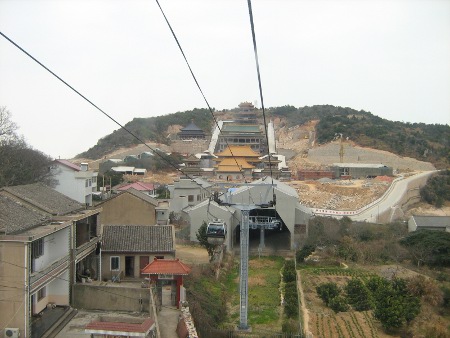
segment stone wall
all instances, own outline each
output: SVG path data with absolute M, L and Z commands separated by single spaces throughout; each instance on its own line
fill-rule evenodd
M 86 284 L 75 284 L 72 289 L 74 302 L 73 308 L 89 310 L 121 311 L 134 312 L 148 312 L 149 310 L 150 296 L 148 288 L 130 287 L 123 286 L 120 284 L 108 283 L 107 285 L 103 285 L 84 283 Z

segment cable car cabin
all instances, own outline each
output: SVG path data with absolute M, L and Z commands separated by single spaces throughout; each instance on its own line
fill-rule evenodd
M 226 224 L 221 220 L 215 220 L 215 221 L 208 223 L 206 234 L 208 242 L 208 243 L 213 244 L 223 244 L 224 241 L 226 236 Z

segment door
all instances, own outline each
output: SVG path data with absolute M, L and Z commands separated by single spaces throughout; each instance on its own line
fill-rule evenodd
M 125 276 L 128 277 L 134 277 L 134 256 L 125 256 Z
M 144 268 L 149 264 L 149 256 L 140 256 L 140 271 Z M 140 277 L 149 277 L 149 275 L 145 275 L 141 273 L 140 272 Z

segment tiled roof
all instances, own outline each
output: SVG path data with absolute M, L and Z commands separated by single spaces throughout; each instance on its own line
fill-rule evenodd
M 72 199 L 41 183 L 35 183 L 33 184 L 16 186 L 6 187 L 1 189 L 12 195 L 17 199 L 34 205 L 36 208 L 53 215 L 64 215 L 81 209 L 84 207 L 79 203 Z
M 192 131 L 198 131 L 203 132 L 203 130 L 199 128 L 199 127 L 195 125 L 195 123 L 191 121 L 191 123 L 185 127 L 183 128 L 181 128 L 181 132 Z
M 421 216 L 413 215 L 414 220 L 417 225 L 417 227 L 428 227 L 443 228 L 450 227 L 450 216 Z
M 152 183 L 138 182 L 133 182 L 135 183 L 130 183 L 122 186 L 117 189 L 117 190 L 121 191 L 130 189 L 131 188 L 132 188 L 139 191 L 149 191 L 154 190 L 154 186 Z
M 232 156 L 239 157 L 260 157 L 260 154 L 256 152 L 249 146 L 235 146 L 231 145 L 225 149 L 221 152 L 220 153 L 216 153 L 217 156 L 222 157 L 228 157 Z M 231 152 L 230 150 L 231 147 Z
M 174 252 L 175 250 L 173 232 L 173 227 L 170 225 L 157 225 L 153 226 L 143 225 L 105 225 L 103 228 L 103 236 L 102 251 L 109 252 Z
M 114 335 L 114 333 L 126 332 L 139 333 L 148 333 L 154 324 L 154 322 L 150 317 L 141 323 L 111 322 L 113 321 L 93 321 L 86 325 L 85 329 L 87 333 L 108 334 Z
M 79 171 L 81 170 L 80 166 L 77 165 L 67 160 L 63 159 L 57 159 L 53 162 L 59 163 L 68 167 L 74 170 Z
M 105 200 L 98 204 L 100 206 L 105 203 L 115 198 L 118 198 L 124 194 L 130 194 L 138 198 L 155 206 L 157 206 L 159 202 L 155 199 L 144 193 L 133 188 L 129 188 L 129 189 L 121 191 L 120 193 L 114 195 L 110 198 L 106 200 Z
M 177 259 L 158 259 L 156 258 L 144 268 L 141 271 L 142 274 L 163 274 L 184 275 L 188 275 L 191 270 L 192 269 Z
M 0 195 L 0 232 L 4 232 L 7 234 L 9 234 L 29 229 L 41 223 L 47 219 L 45 216 L 26 207 L 20 203 L 12 199 L 5 196 Z
M 237 167 L 238 164 L 240 168 L 246 169 L 250 169 L 254 168 L 254 166 L 248 163 L 245 159 L 241 158 L 226 158 L 222 160 L 218 165 L 219 171 L 221 167 Z

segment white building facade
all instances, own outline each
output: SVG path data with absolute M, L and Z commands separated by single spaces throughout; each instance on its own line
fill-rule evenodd
M 93 192 L 97 192 L 97 177 L 98 173 L 88 169 L 88 163 L 83 163 L 79 166 L 69 161 L 59 159 L 54 161 L 51 168 L 55 179 L 58 181 L 55 190 L 83 204 L 83 205 L 92 206 L 92 200 Z

